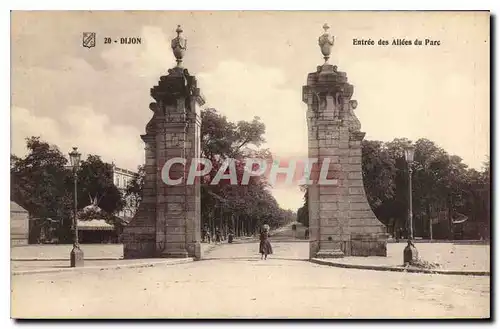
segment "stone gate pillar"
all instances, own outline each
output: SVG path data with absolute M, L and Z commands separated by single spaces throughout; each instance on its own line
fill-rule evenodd
M 205 104 L 195 79 L 182 65 L 182 60 L 186 47 L 186 40 L 181 36 L 182 30 L 179 25 L 176 31 L 178 35 L 172 42 L 172 48 L 177 59 L 177 66 L 168 70 L 168 75 L 160 77 L 158 85 L 151 88 L 151 96 L 156 101 L 150 104 L 150 109 L 153 113 L 153 117 L 146 126 L 146 133 L 140 137 L 145 141 L 146 159 L 145 167 L 146 175 L 144 183 L 142 201 L 134 218 L 124 230 L 123 236 L 125 258 L 166 257 L 190 257 L 201 258 L 200 238 L 200 182 L 195 180 L 193 185 L 186 184 L 192 158 L 200 158 L 200 117 L 199 106 Z M 170 167 L 164 167 L 167 162 L 176 158 L 186 159 L 185 163 L 173 162 Z M 165 182 L 166 178 L 172 181 L 180 179 L 178 184 L 170 185 Z
M 324 25 L 325 32 L 319 39 L 319 44 L 325 60 L 324 64 L 317 67 L 317 71 L 308 74 L 307 85 L 303 87 L 303 100 L 308 106 L 307 112 L 309 158 L 318 158 L 318 165 L 312 169 L 313 183 L 309 187 L 310 257 L 375 256 L 386 256 L 387 235 L 384 226 L 375 216 L 367 200 L 363 183 L 361 160 L 361 143 L 366 133 L 360 131 L 361 125 L 354 112 L 358 102 L 351 99 L 354 88 L 348 82 L 346 73 L 339 71 L 337 67 L 328 63 L 331 48 L 335 40 L 327 34 L 328 25 Z M 323 184 L 319 181 L 321 165 L 326 158 L 329 162 L 328 171 L 324 178 L 328 179 L 328 184 Z

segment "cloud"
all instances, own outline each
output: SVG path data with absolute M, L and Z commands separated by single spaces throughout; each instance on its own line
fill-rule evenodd
M 392 61 L 387 59 L 377 61 L 377 70 L 385 74 L 373 74 L 367 78 L 366 72 L 373 68 L 373 62 L 360 60 L 348 70 L 349 81 L 354 85 L 353 99 L 358 99 L 359 105 L 355 111 L 362 124 L 362 130 L 367 132 L 366 139 L 373 139 L 387 141 L 403 136 L 415 141 L 420 138 L 427 138 L 435 142 L 449 153 L 461 156 L 466 164 L 474 168 L 480 169 L 489 149 L 489 112 L 482 110 L 488 107 L 488 89 L 481 80 L 475 81 L 468 76 L 471 69 L 465 66 L 463 72 L 451 73 L 438 65 L 432 70 L 425 70 L 419 65 L 409 65 Z
M 236 122 L 240 120 L 252 120 L 254 116 L 259 116 L 266 126 L 265 138 L 267 142 L 261 147 L 268 147 L 276 157 L 299 156 L 307 156 L 307 142 L 306 105 L 302 104 L 300 92 L 283 87 L 286 81 L 286 76 L 280 69 L 260 66 L 253 63 L 244 63 L 236 61 L 222 61 L 214 70 L 197 74 L 201 89 L 207 100 L 208 104 L 227 116 L 229 120 Z M 302 205 L 303 194 L 297 185 L 292 185 L 285 188 L 272 188 L 271 191 L 281 206 L 292 209 L 296 209 Z
M 152 101 L 149 91 L 175 62 L 170 47 L 170 40 L 175 34 L 172 28 L 179 22 L 184 26 L 189 48 L 186 57 L 186 65 L 199 79 L 201 89 L 210 105 L 229 117 L 231 121 L 248 120 L 259 115 L 266 126 L 266 146 L 279 157 L 307 155 L 306 105 L 301 101 L 301 90 L 309 72 L 314 71 L 321 58 L 317 45 L 317 36 L 324 21 L 330 21 L 337 40 L 330 61 L 346 72 L 355 89 L 354 97 L 360 103 L 356 111 L 368 139 L 391 140 L 396 137 L 420 138 L 426 136 L 451 153 L 462 156 L 467 164 L 478 167 L 489 150 L 489 66 L 488 18 L 485 14 L 481 20 L 473 15 L 421 15 L 349 13 L 310 14 L 214 13 L 90 13 L 16 13 L 12 26 L 12 142 L 14 151 L 24 149 L 24 138 L 33 134 L 42 134 L 48 140 L 59 145 L 64 152 L 76 144 L 86 151 L 115 159 L 118 166 L 135 166 L 137 161 L 142 163 L 142 142 L 139 137 L 152 114 L 147 105 Z M 351 38 L 391 38 L 399 35 L 413 37 L 428 35 L 443 41 L 442 46 L 436 48 L 354 47 Z M 141 35 L 142 45 L 103 45 L 90 49 L 81 47 L 81 31 L 86 31 L 90 23 L 99 36 Z M 274 193 L 281 205 L 296 208 L 302 204 L 302 193 L 283 191 Z M 299 17 L 304 24 L 295 24 Z M 130 150 L 123 145 L 133 145 Z M 169 28 L 165 34 L 162 27 Z M 41 34 L 53 36 L 48 39 Z
M 91 64 L 96 55 L 83 48 L 79 57 L 60 55 L 57 68 L 49 68 L 41 66 L 25 66 L 21 65 L 13 67 L 12 108 L 12 152 L 19 155 L 25 153 L 25 138 L 34 135 L 59 146 L 63 153 L 77 145 L 81 151 L 102 156 L 107 161 L 115 161 L 118 166 L 135 170 L 138 165 L 143 163 L 143 141 L 139 138 L 152 115 L 147 105 L 151 102 L 149 90 L 158 80 L 160 75 L 175 63 L 169 44 L 160 28 L 145 26 L 142 30 L 143 47 L 112 45 L 100 54 L 107 68 L 101 70 L 95 69 Z
M 139 164 L 144 163 L 144 145 L 137 137 L 140 133 L 135 127 L 124 125 L 114 125 L 105 114 L 95 112 L 89 107 L 73 107 L 67 110 L 58 121 L 51 118 L 35 115 L 27 109 L 18 107 L 13 107 L 11 116 L 12 120 L 12 144 L 11 152 L 19 156 L 25 155 L 27 151 L 25 147 L 25 137 L 40 136 L 42 140 L 55 145 L 65 154 L 74 146 L 78 147 L 84 158 L 88 154 L 99 155 L 106 162 L 114 162 L 120 167 L 135 170 Z M 62 130 L 61 125 L 66 125 L 67 133 Z
M 172 53 L 169 40 L 160 27 L 143 26 L 141 34 L 142 45 L 138 46 L 132 46 L 114 45 L 102 52 L 101 56 L 107 64 L 109 69 L 115 72 L 123 70 L 139 77 L 152 77 L 157 79 L 162 72 L 167 72 L 166 68 L 171 67 L 175 64 L 175 59 Z
M 233 121 L 250 120 L 255 116 L 260 117 L 267 127 L 265 137 L 267 142 L 264 147 L 269 147 L 272 153 L 280 156 L 299 155 L 307 155 L 307 147 L 306 106 L 302 104 L 300 92 L 283 87 L 286 77 L 284 73 L 279 69 L 260 66 L 253 63 L 244 63 L 236 61 L 222 61 L 213 71 L 198 73 L 201 89 L 205 96 L 209 105 L 213 107 Z

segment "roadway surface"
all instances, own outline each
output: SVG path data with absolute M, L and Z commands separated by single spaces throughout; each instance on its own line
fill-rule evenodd
M 273 241 L 274 254 L 267 260 L 260 260 L 257 242 L 249 241 L 245 243 L 219 245 L 205 256 L 205 260 L 179 265 L 94 271 L 84 271 L 22 275 L 12 277 L 12 316 L 16 318 L 49 318 L 53 317 L 90 318 L 308 318 L 445 318 L 490 317 L 490 277 L 461 276 L 384 272 L 328 267 L 307 262 L 308 242 Z

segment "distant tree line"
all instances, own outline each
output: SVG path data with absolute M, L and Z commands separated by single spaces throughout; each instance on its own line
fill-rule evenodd
M 434 238 L 443 239 L 460 237 L 473 239 L 490 237 L 490 159 L 487 159 L 481 171 L 470 168 L 457 156 L 451 155 L 428 139 L 420 139 L 415 142 L 415 153 L 413 165 L 412 183 L 414 236 L 428 238 L 431 232 L 431 219 L 435 221 L 432 227 Z M 397 138 L 390 142 L 364 140 L 362 146 L 362 170 L 365 190 L 369 204 L 377 217 L 388 229 L 390 233 L 400 231 L 407 235 L 408 201 L 408 166 L 404 156 L 404 148 L 411 142 L 405 138 Z M 306 225 L 309 224 L 307 189 L 305 189 L 304 205 L 297 212 L 298 220 Z M 453 224 L 455 219 L 466 216 L 468 221 L 458 224 Z

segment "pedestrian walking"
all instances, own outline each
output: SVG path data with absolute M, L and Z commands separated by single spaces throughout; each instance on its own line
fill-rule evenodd
M 273 253 L 272 247 L 270 242 L 269 239 L 269 231 L 270 227 L 267 224 L 263 226 L 263 229 L 260 235 L 260 239 L 259 252 L 261 255 L 261 260 L 263 259 L 267 260 L 267 256 Z
M 221 241 L 221 232 L 217 227 L 216 232 L 215 242 L 216 244 L 219 243 L 220 245 Z
M 201 235 L 202 236 L 202 240 L 203 244 L 205 242 L 207 242 L 207 230 L 208 229 L 204 228 L 203 227 Z

